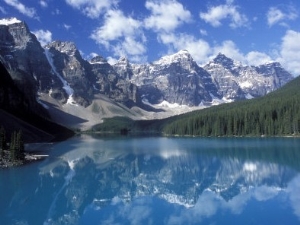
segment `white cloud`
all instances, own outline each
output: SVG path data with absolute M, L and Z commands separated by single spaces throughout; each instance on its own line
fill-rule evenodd
M 241 62 L 248 65 L 252 65 L 257 66 L 268 62 L 275 61 L 280 62 L 285 69 L 295 76 L 300 75 L 300 65 L 299 61 L 300 43 L 300 32 L 295 31 L 291 30 L 288 30 L 282 39 L 280 46 L 270 50 L 270 54 L 265 54 L 267 53 L 257 51 L 253 51 L 243 54 L 233 41 L 229 40 L 223 41 L 220 45 L 216 45 L 211 48 L 211 52 L 212 52 L 211 56 L 213 57 L 220 52 L 233 59 Z
M 63 27 L 67 30 L 69 30 L 72 26 L 71 25 L 63 24 Z
M 223 41 L 221 45 L 218 45 L 214 46 L 213 51 L 213 55 L 217 55 L 219 53 L 225 54 L 228 57 L 241 62 L 245 62 L 244 56 L 243 55 L 238 48 L 234 42 L 230 40 L 225 40 L 227 41 Z
M 200 12 L 199 16 L 200 16 L 201 19 L 215 27 L 221 26 L 222 25 L 221 21 L 225 19 L 229 19 L 231 21 L 230 23 L 230 27 L 235 28 L 236 28 L 249 25 L 248 24 L 248 20 L 246 16 L 238 11 L 238 7 L 236 5 L 232 5 L 234 1 L 228 1 L 223 5 L 219 5 L 214 7 L 210 7 L 207 12 Z
M 299 16 L 293 7 L 289 7 L 286 11 L 288 12 L 283 12 L 283 10 L 281 10 L 275 7 L 272 7 L 268 10 L 267 15 L 267 21 L 269 26 L 273 26 L 275 24 L 279 23 L 283 21 L 290 20 L 294 20 Z
M 114 51 L 114 56 L 120 56 L 129 57 L 131 62 L 144 62 L 148 59 L 147 58 L 144 54 L 146 51 L 147 50 L 145 45 L 142 43 L 135 40 L 134 38 L 130 37 L 125 37 L 124 39 L 113 46 L 112 47 L 113 53 Z
M 244 55 L 232 40 L 228 40 L 221 42 L 221 45 L 217 45 L 213 47 L 213 57 L 219 53 L 225 54 L 228 57 L 232 59 L 240 62 L 246 65 L 251 65 L 256 66 L 261 65 L 265 63 L 273 61 L 271 57 L 267 54 L 263 52 L 255 51 L 248 52 L 248 53 Z
M 207 31 L 203 29 L 200 29 L 200 34 L 206 36 L 208 35 Z
M 114 65 L 115 64 L 118 62 L 118 59 L 111 57 L 107 57 L 107 61 L 110 65 Z
M 118 3 L 118 0 L 65 0 L 67 4 L 68 4 L 75 8 L 80 10 L 87 16 L 94 19 L 99 17 L 100 15 L 104 13 L 112 7 Z
M 51 42 L 52 42 L 52 33 L 48 30 L 39 30 L 32 32 L 37 38 L 38 40 L 41 44 L 43 46 Z
M 203 63 L 207 62 L 207 57 L 208 59 L 209 54 L 211 54 L 211 49 L 208 43 L 205 41 L 201 39 L 197 39 L 193 36 L 186 34 L 160 34 L 159 38 L 160 42 L 168 46 L 169 46 L 169 54 L 173 51 L 177 51 L 185 49 L 189 51 L 195 61 L 200 64 Z
M 258 201 L 266 201 L 274 198 L 279 194 L 280 194 L 281 189 L 276 187 L 269 187 L 264 185 L 259 187 L 258 187 L 254 190 L 253 195 L 254 198 Z
M 17 0 L 4 0 L 5 3 L 11 6 L 17 10 L 21 13 L 27 16 L 32 18 L 37 17 L 36 14 L 36 10 L 33 8 L 27 7 L 23 4 L 21 3 Z
M 0 12 L 4 14 L 7 14 L 6 10 L 2 7 L 0 5 Z
M 124 42 L 122 44 L 122 48 L 124 49 L 125 53 L 129 53 L 131 55 L 138 55 L 142 54 L 146 52 L 146 50 L 145 46 L 141 43 L 137 42 L 133 37 L 129 36 L 127 37 L 125 37 Z
M 159 41 L 164 44 L 168 46 L 168 52 L 169 54 L 177 51 L 185 49 L 189 51 L 193 58 L 199 65 L 203 65 L 207 63 L 210 58 L 214 58 L 218 53 L 223 53 L 228 57 L 241 62 L 252 65 L 259 65 L 267 61 L 272 60 L 266 54 L 258 52 L 249 52 L 246 56 L 242 54 L 234 42 L 230 40 L 223 41 L 221 44 L 217 44 L 214 46 L 210 46 L 209 43 L 202 39 L 198 39 L 191 35 L 185 34 L 159 34 Z
M 226 40 L 218 44 L 212 45 L 202 39 L 198 39 L 191 35 L 185 34 L 177 34 L 173 33 L 169 34 L 161 33 L 163 34 L 159 34 L 159 41 L 168 47 L 168 54 L 172 54 L 177 51 L 185 49 L 189 51 L 194 60 L 201 66 L 205 65 L 209 60 L 214 58 L 219 52 L 234 60 L 242 63 L 246 65 L 252 65 L 256 66 L 261 65 L 265 63 L 274 61 L 271 56 L 263 52 L 256 51 L 252 51 L 245 54 L 240 51 L 240 50 L 232 40 Z M 292 66 L 295 60 L 289 60 Z M 285 50 L 287 52 L 288 48 L 286 45 Z M 292 40 L 288 43 L 293 43 Z M 288 52 L 285 56 L 287 57 Z M 300 43 L 300 40 L 297 42 Z M 299 51 L 300 50 L 294 50 Z
M 252 51 L 248 53 L 247 53 L 245 57 L 245 61 L 246 61 L 248 65 L 252 65 L 256 66 L 273 61 L 270 56 L 265 53 L 260 52 L 256 51 Z
M 109 44 L 109 41 L 117 40 L 119 38 L 125 36 L 133 36 L 140 27 L 141 27 L 141 23 L 137 20 L 134 19 L 130 17 L 126 17 L 121 10 L 109 10 L 105 16 L 104 21 L 105 19 L 104 25 L 94 30 L 91 37 L 97 42 L 106 46 L 106 48 Z
M 282 13 L 281 10 L 278 9 L 274 7 L 270 8 L 267 14 L 268 25 L 271 26 L 280 21 L 281 20 L 283 20 L 285 16 L 286 15 Z
M 287 190 L 289 194 L 290 203 L 292 208 L 293 208 L 294 213 L 300 220 L 300 197 L 299 193 L 300 185 L 300 176 L 296 176 L 288 185 Z
M 142 30 L 142 23 L 129 16 L 125 16 L 123 12 L 119 10 L 109 10 L 104 17 L 104 24 L 100 27 L 94 30 L 91 35 L 91 38 L 96 41 L 97 44 L 103 45 L 107 49 L 113 50 L 115 56 L 131 56 L 132 60 L 136 61 L 146 52 L 146 48 L 145 44 L 146 40 Z
M 40 0 L 39 3 L 43 8 L 44 8 L 48 7 L 48 3 L 44 0 Z
M 61 15 L 63 13 L 58 9 L 54 9 L 56 10 L 52 11 L 52 15 Z
M 292 73 L 297 76 L 300 75 L 300 65 L 299 61 L 300 43 L 300 32 L 297 32 L 292 30 L 288 30 L 285 35 L 282 39 L 282 42 L 280 52 L 280 58 L 278 59 L 286 69 Z
M 178 27 L 180 25 L 187 22 L 190 22 L 192 17 L 190 12 L 188 10 L 184 9 L 183 5 L 173 0 L 166 0 L 162 1 L 148 1 L 145 3 L 145 7 L 149 10 L 151 11 L 151 15 L 147 18 L 144 21 L 145 27 L 149 29 L 153 29 L 157 31 L 172 31 Z
M 89 54 L 87 58 L 90 59 L 91 59 L 99 55 L 100 54 L 98 54 L 94 52 L 93 52 Z

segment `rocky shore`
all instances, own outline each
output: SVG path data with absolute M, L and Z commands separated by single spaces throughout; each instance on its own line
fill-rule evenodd
M 35 154 L 25 153 L 25 156 L 23 160 L 11 160 L 10 155 L 10 151 L 4 149 L 3 154 L 0 158 L 0 169 L 3 168 L 7 168 L 19 166 L 35 161 L 44 159 L 44 158 L 49 156 L 47 155 L 39 155 Z

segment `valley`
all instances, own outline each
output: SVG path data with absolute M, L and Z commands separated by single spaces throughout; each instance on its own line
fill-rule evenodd
M 188 51 L 182 50 L 174 54 L 163 56 L 158 61 L 142 64 L 135 64 L 122 57 L 113 66 L 101 56 L 97 56 L 89 60 L 83 58 L 73 42 L 67 41 L 54 41 L 44 46 L 39 42 L 25 22 L 15 19 L 0 20 L 0 30 L 2 34 L 0 38 L 0 59 L 17 87 L 26 98 L 31 112 L 37 114 L 42 115 L 54 122 L 70 129 L 83 131 L 92 130 L 94 126 L 102 123 L 105 118 L 125 117 L 135 121 L 165 119 L 174 116 L 217 105 L 261 97 L 280 88 L 293 79 L 292 75 L 288 72 L 277 62 L 271 62 L 258 66 L 244 65 L 227 57 L 220 52 L 214 59 L 209 59 L 206 65 L 200 66 L 196 63 Z

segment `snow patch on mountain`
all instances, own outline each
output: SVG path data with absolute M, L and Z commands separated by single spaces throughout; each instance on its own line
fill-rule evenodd
M 251 94 L 247 93 L 245 96 L 246 99 L 253 99 L 254 98 Z
M 247 81 L 240 83 L 240 87 L 243 88 L 249 88 L 253 86 L 253 84 L 251 82 Z
M 177 204 L 185 207 L 186 208 L 192 208 L 195 204 L 191 201 L 193 200 L 187 200 L 185 196 L 182 196 L 171 193 L 164 193 L 158 196 L 163 199 L 164 199 L 168 202 L 173 204 Z
M 164 100 L 165 101 L 163 101 L 159 104 L 157 104 L 157 106 L 162 107 L 173 108 L 182 107 L 185 105 L 180 105 L 177 103 L 170 103 Z
M 52 69 L 52 72 L 60 79 L 63 84 L 63 89 L 65 90 L 69 97 L 68 96 L 67 104 L 76 105 L 77 105 L 74 99 L 73 100 L 73 95 L 74 91 L 70 86 L 66 80 L 58 73 L 55 66 L 54 65 L 53 60 L 53 56 L 49 50 L 46 47 L 44 52 L 49 63 Z
M 3 18 L 5 19 L 0 19 L 0 25 L 4 25 L 7 26 L 13 24 L 19 23 L 23 22 L 21 21 L 16 18 Z
M 188 109 L 192 110 L 193 107 L 190 107 L 186 105 L 181 105 L 177 103 L 171 103 L 165 100 L 164 99 L 161 103 L 157 104 L 152 104 L 145 98 L 142 99 L 143 103 L 148 105 L 157 109 Z
M 233 102 L 233 101 L 232 99 L 228 99 L 224 97 L 221 99 L 217 97 L 210 93 L 210 95 L 212 99 L 211 104 L 212 106 L 216 105 L 220 105 L 221 104 Z
M 191 56 L 187 50 L 180 50 L 180 51 L 174 54 L 170 55 L 164 56 L 160 59 L 159 60 L 154 62 L 154 64 L 168 65 L 173 63 L 185 60 L 187 60 L 191 59 Z

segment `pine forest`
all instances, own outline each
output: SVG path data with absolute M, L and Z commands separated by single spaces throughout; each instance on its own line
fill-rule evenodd
M 298 77 L 280 89 L 260 98 L 221 105 L 190 113 L 180 116 L 170 123 L 165 123 L 163 130 L 164 133 L 170 135 L 184 135 L 207 136 L 261 136 L 259 135 L 273 136 L 298 135 L 300 131 L 300 78 Z

